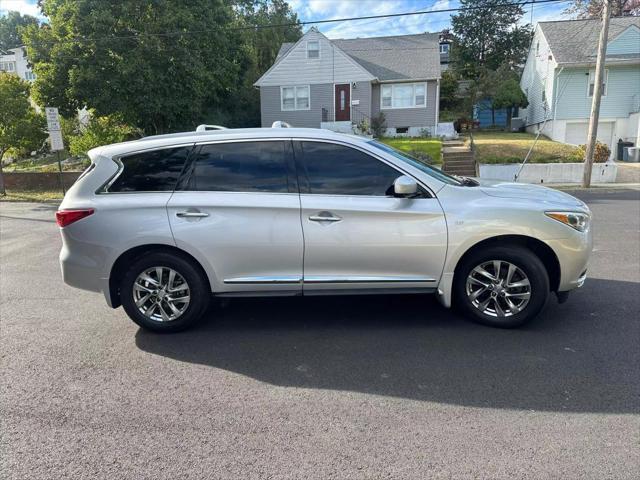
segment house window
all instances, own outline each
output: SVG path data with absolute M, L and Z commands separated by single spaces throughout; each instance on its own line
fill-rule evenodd
M 444 43 L 446 44 L 440 44 L 439 46 L 439 50 L 441 54 L 447 54 L 449 53 L 449 49 L 450 47 L 448 43 Z
M 25 79 L 29 81 L 35 80 L 36 76 L 35 75 L 32 71 L 25 71 Z
M 308 41 L 307 44 L 307 58 L 312 59 L 319 58 L 320 56 L 320 48 L 319 41 Z
M 426 83 L 418 83 L 416 84 L 389 84 L 381 86 L 381 109 L 402 108 L 418 108 L 426 106 Z
M 591 70 L 589 73 L 588 94 L 589 97 L 592 97 L 594 93 L 595 81 L 595 70 Z M 608 73 L 608 69 L 604 69 L 604 78 L 602 86 L 602 96 L 607 96 Z
M 291 86 L 281 87 L 281 111 L 310 110 L 310 88 L 307 84 L 306 86 Z
M 0 62 L 0 71 L 13 72 L 15 71 L 15 62 Z

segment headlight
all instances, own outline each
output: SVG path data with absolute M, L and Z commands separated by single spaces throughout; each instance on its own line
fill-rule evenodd
M 588 229 L 589 223 L 590 218 L 588 214 L 575 212 L 544 212 L 547 216 L 581 232 L 583 232 Z

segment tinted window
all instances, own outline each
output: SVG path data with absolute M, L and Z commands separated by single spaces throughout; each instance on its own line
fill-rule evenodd
M 223 143 L 203 146 L 196 158 L 186 189 L 202 191 L 259 192 L 288 192 L 288 183 L 287 168 L 285 160 L 285 144 L 281 141 Z
M 191 147 L 182 147 L 177 148 L 145 152 L 120 158 L 123 165 L 123 171 L 108 189 L 109 192 L 156 191 L 170 191 L 174 189 Z
M 301 142 L 301 146 L 311 194 L 358 195 L 364 195 L 385 196 L 388 189 L 402 173 L 374 158 L 358 150 L 352 148 L 334 144 L 314 142 Z

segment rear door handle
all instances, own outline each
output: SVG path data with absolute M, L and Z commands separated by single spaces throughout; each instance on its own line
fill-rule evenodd
M 208 217 L 209 215 L 208 213 L 192 211 L 186 211 L 184 212 L 178 212 L 177 211 L 176 216 L 182 218 L 197 218 Z
M 337 222 L 342 220 L 342 218 L 334 215 L 328 212 L 320 212 L 320 214 L 308 216 L 310 221 L 321 222 Z

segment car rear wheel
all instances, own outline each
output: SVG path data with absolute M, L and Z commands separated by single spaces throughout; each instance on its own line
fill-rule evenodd
M 491 247 L 474 253 L 466 259 L 457 271 L 454 283 L 454 300 L 470 318 L 477 322 L 495 327 L 510 328 L 521 326 L 535 317 L 545 305 L 549 294 L 549 280 L 547 272 L 541 260 L 527 248 L 515 247 Z
M 210 290 L 205 278 L 196 266 L 185 258 L 166 252 L 154 252 L 141 257 L 133 263 L 122 279 L 120 290 L 122 305 L 129 317 L 141 327 L 158 332 L 174 332 L 188 328 L 201 318 L 209 305 Z

